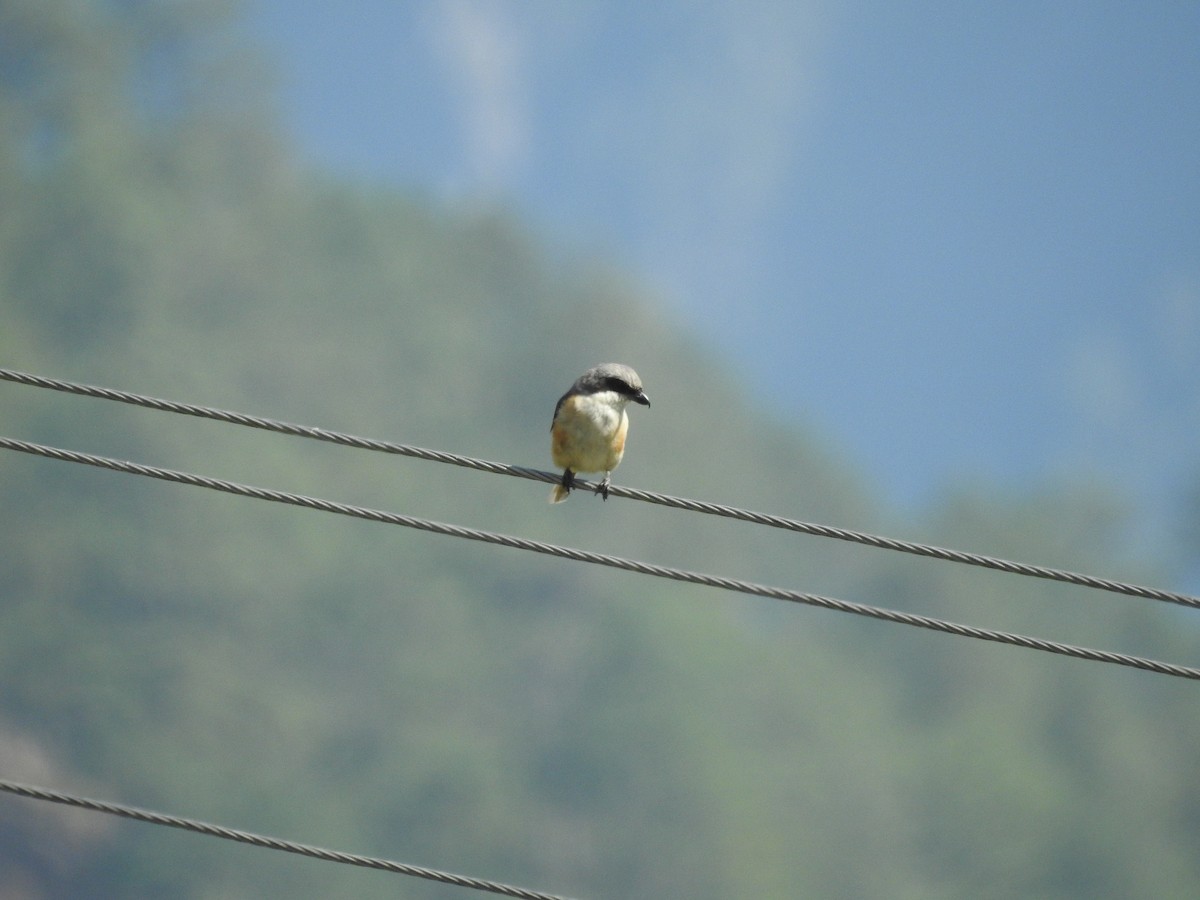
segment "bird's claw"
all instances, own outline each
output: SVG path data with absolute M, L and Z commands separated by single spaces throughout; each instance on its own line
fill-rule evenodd
M 606 472 L 603 479 L 597 487 L 595 493 L 601 496 L 604 502 L 608 499 L 611 482 L 611 474 Z

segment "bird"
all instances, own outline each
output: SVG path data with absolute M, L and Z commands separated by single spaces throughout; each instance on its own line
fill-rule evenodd
M 651 407 L 638 373 L 628 366 L 616 363 L 606 363 L 590 368 L 580 376 L 556 404 L 551 426 L 553 462 L 564 470 L 560 483 L 554 486 L 550 498 L 551 504 L 565 501 L 574 486 L 574 475 L 579 472 L 604 472 L 604 477 L 596 491 L 605 501 L 608 497 L 612 472 L 622 460 L 629 424 L 626 406 L 632 402 Z

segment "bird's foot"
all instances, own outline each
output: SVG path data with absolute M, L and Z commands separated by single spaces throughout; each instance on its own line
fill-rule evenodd
M 605 502 L 608 498 L 611 482 L 611 472 L 606 472 L 603 479 L 597 487 L 595 492 L 600 495 Z

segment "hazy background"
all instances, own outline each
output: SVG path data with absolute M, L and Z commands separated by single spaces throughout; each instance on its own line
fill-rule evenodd
M 561 247 L 598 246 L 658 292 L 655 298 L 743 376 L 753 402 L 783 419 L 815 424 L 866 473 L 880 498 L 918 509 L 946 483 L 979 476 L 1015 488 L 1050 477 L 1094 478 L 1123 494 L 1149 524 L 1177 515 L 1180 489 L 1196 477 L 1200 421 L 1200 6 L 1176 2 L 1089 5 L 1018 2 L 979 7 L 920 2 L 506 3 L 354 1 L 337 5 L 258 0 L 250 5 L 252 34 L 274 53 L 286 123 L 307 155 L 338 171 L 420 188 L 442 202 L 503 204 Z
M 613 359 L 636 366 L 655 405 L 637 409 L 617 482 L 1174 589 L 1200 584 L 1197 157 L 1200 15 L 1193 4 L 1074 8 L 1015 3 L 976 12 L 888 4 L 662 5 L 236 3 L 229 0 L 0 0 L 0 366 L 530 466 L 549 466 L 548 420 L 556 398 L 587 365 Z M 1195 682 L 679 584 L 8 452 L 0 460 L 0 777 L 578 897 L 601 898 L 1182 898 L 1200 894 L 1200 719 Z M 1196 611 L 631 503 L 580 496 L 551 509 L 547 486 L 0 382 L 0 431 L 8 436 L 1185 665 L 1200 664 Z M 0 795 L 0 896 L 22 898 L 465 897 L 471 892 L 247 847 Z

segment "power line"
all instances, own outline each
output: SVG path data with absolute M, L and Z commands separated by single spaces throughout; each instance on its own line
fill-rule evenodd
M 679 581 L 839 611 L 955 635 L 1006 644 L 1083 659 L 1132 667 L 1165 675 L 1200 680 L 1199 669 L 1108 651 L 1104 651 L 1006 632 L 990 630 L 919 615 L 724 577 L 706 574 L 512 536 L 254 486 L 28 442 L 0 436 L 0 448 L 234 494 L 240 496 L 286 504 L 549 555 Z
M 499 883 L 388 860 L 322 848 L 116 803 L 80 797 L 40 787 L 26 785 L 0 779 L 0 790 L 16 795 L 100 812 L 161 826 L 166 826 L 264 848 L 278 850 L 321 860 L 381 870 L 526 900 L 569 900 L 563 897 Z
M 1200 597 L 1052 568 L 793 519 L 725 505 L 613 485 L 609 495 L 816 536 L 951 562 L 1196 608 L 1200 608 Z M 349 434 L 203 406 L 188 404 L 0 368 L 0 380 L 218 421 L 357 448 L 454 465 L 491 473 L 550 483 L 560 482 L 560 474 Z M 576 482 L 584 489 L 596 486 L 582 479 Z

